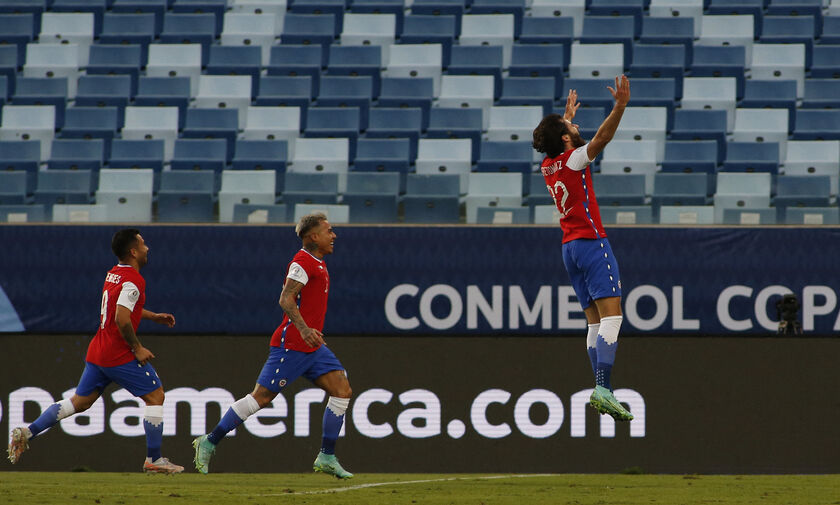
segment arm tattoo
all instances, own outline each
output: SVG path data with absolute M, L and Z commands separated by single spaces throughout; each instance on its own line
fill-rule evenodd
M 280 306 L 288 316 L 290 321 L 301 331 L 308 328 L 300 313 L 296 300 L 301 290 L 304 285 L 297 281 L 288 278 L 281 294 L 280 301 Z
M 137 348 L 142 346 L 138 338 L 131 323 L 130 322 L 125 324 L 117 327 L 126 342 L 133 351 Z

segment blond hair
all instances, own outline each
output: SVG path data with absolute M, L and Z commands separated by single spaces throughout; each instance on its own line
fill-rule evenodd
M 302 239 L 317 226 L 322 222 L 327 220 L 327 216 L 323 213 L 318 212 L 309 214 L 302 217 L 297 224 L 295 230 L 296 234 Z

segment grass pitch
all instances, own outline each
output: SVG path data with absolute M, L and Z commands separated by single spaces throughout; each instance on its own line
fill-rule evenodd
M 28 504 L 168 505 L 200 503 L 204 505 L 229 504 L 367 504 L 405 504 L 409 505 L 462 504 L 490 505 L 571 504 L 579 505 L 612 504 L 685 504 L 840 505 L 840 475 L 772 476 L 624 475 L 570 475 L 374 474 L 359 475 L 350 481 L 339 481 L 319 474 L 212 474 L 204 476 L 192 473 L 173 476 L 114 473 L 78 473 L 0 472 L 0 503 L 9 505 Z

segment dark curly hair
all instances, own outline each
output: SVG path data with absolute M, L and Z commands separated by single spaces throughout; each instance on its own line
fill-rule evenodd
M 553 158 L 562 154 L 565 150 L 565 144 L 561 136 L 569 133 L 567 125 L 563 120 L 563 116 L 559 114 L 549 114 L 543 118 L 533 133 L 533 148 L 539 152 L 544 153 L 549 157 Z

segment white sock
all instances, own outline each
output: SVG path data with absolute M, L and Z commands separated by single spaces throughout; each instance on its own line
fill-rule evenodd
M 600 326 L 600 323 L 588 324 L 588 330 L 586 340 L 586 344 L 587 348 L 596 348 L 597 339 Z
M 144 420 L 153 426 L 158 427 L 163 421 L 163 405 L 146 405 L 144 409 Z
M 600 323 L 600 335 L 606 343 L 611 345 L 617 342 L 620 328 L 623 318 L 621 315 L 616 316 L 602 317 Z
M 236 401 L 231 407 L 236 414 L 244 421 L 251 415 L 260 410 L 260 407 L 258 403 L 250 393 L 244 397 Z
M 327 404 L 327 408 L 331 411 L 337 416 L 341 416 L 344 415 L 349 405 L 350 399 L 348 398 L 341 398 L 330 396 Z
M 75 408 L 72 403 L 70 399 L 65 399 L 56 403 L 59 405 L 59 411 L 57 416 L 57 420 L 60 420 L 70 416 L 75 413 Z

